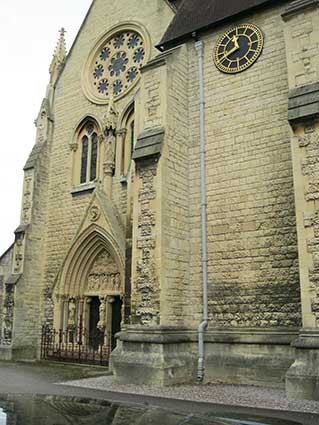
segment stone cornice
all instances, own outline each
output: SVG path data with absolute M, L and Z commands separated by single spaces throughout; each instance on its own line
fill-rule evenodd
M 163 144 L 165 131 L 164 128 L 158 128 L 150 130 L 144 132 L 138 136 L 134 151 L 132 158 L 135 162 L 137 162 L 151 158 L 158 158 L 161 154 L 162 146 Z
M 168 57 L 170 56 L 176 51 L 180 49 L 180 47 L 175 47 L 158 55 L 153 58 L 149 61 L 140 69 L 142 74 L 143 73 L 151 69 L 157 68 L 166 65 Z
M 270 345 L 289 345 L 299 337 L 299 329 L 295 328 L 290 328 L 286 329 L 280 328 L 269 329 L 247 328 L 240 329 L 213 329 L 205 333 L 205 342 L 217 344 L 254 344 L 261 345 L 265 344 Z M 193 343 L 197 342 L 198 334 L 196 329 L 170 326 L 154 326 L 148 327 L 132 325 L 126 325 L 118 335 L 121 341 L 132 342 L 145 342 L 155 344 L 169 344 L 174 343 L 189 342 Z
M 300 87 L 290 91 L 289 95 L 288 108 L 288 119 L 290 123 L 298 122 L 315 118 L 319 118 L 319 83 L 315 83 L 306 86 Z
M 296 0 L 291 3 L 281 15 L 284 21 L 288 20 L 295 15 L 300 13 L 306 9 L 313 8 L 315 8 L 319 6 L 319 0 Z

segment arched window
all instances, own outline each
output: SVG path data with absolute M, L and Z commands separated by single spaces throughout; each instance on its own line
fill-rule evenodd
M 82 128 L 79 133 L 79 143 L 81 151 L 80 178 L 80 184 L 93 181 L 97 178 L 98 138 L 97 133 L 98 135 L 97 126 L 93 121 L 89 120 L 85 124 Z

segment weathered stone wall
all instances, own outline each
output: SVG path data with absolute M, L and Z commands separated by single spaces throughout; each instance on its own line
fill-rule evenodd
M 93 3 L 88 19 L 84 23 L 76 41 L 69 55 L 66 65 L 57 85 L 54 110 L 55 127 L 51 155 L 50 183 L 48 205 L 48 222 L 46 238 L 48 242 L 46 253 L 48 261 L 45 279 L 49 287 L 53 286 L 58 272 L 83 217 L 91 197 L 90 192 L 85 192 L 71 196 L 72 185 L 71 178 L 72 163 L 70 145 L 79 122 L 86 116 L 94 116 L 100 123 L 107 109 L 106 106 L 93 104 L 84 96 L 81 86 L 81 72 L 93 47 L 97 41 L 107 29 L 119 23 L 132 21 L 139 22 L 146 27 L 151 37 L 152 45 L 156 44 L 173 16 L 173 12 L 165 2 L 159 0 L 150 2 L 149 1 L 133 2 L 119 1 L 115 3 L 99 0 Z M 121 177 L 117 169 L 113 179 L 112 198 L 121 215 L 123 223 L 125 223 L 127 206 L 126 185 L 120 183 Z M 116 109 L 120 114 L 133 100 L 138 86 L 116 103 Z M 156 54 L 156 49 L 152 48 L 152 55 Z
M 220 26 L 209 35 L 203 37 L 205 48 L 204 68 L 205 78 L 207 185 L 207 210 L 209 270 L 209 301 L 210 327 L 292 327 L 300 325 L 300 306 L 292 167 L 287 116 L 288 81 L 283 28 L 281 17 L 282 5 L 245 17 L 245 21 L 254 23 L 261 28 L 265 36 L 265 45 L 262 55 L 252 67 L 241 73 L 234 75 L 223 74 L 217 70 L 212 61 L 213 48 L 219 35 L 229 28 L 230 24 Z M 200 213 L 199 130 L 197 57 L 193 43 L 188 44 L 191 62 L 189 71 L 190 127 L 190 212 L 191 254 L 190 270 L 193 292 L 190 314 L 199 321 L 201 312 Z M 232 20 L 232 26 L 243 21 Z
M 192 303 L 192 291 L 190 286 L 189 271 L 190 252 L 189 239 L 189 187 L 190 183 L 189 174 L 189 117 L 188 106 L 190 100 L 188 96 L 188 63 L 189 59 L 187 49 L 184 45 L 167 57 L 167 110 L 166 134 L 163 155 L 163 188 L 162 192 L 163 218 L 163 260 L 162 269 L 163 279 L 161 296 L 163 317 L 162 324 L 167 325 L 186 325 L 185 319 L 189 314 L 189 308 Z
M 319 306 L 318 298 L 319 290 L 318 263 L 317 217 L 318 209 L 317 205 L 318 193 L 318 168 L 317 153 L 319 132 L 315 122 L 318 118 L 319 110 L 318 106 L 319 88 L 318 84 L 319 78 L 319 49 L 318 36 L 319 14 L 318 3 L 309 0 L 304 2 L 296 1 L 291 4 L 283 15 L 283 23 L 285 30 L 286 52 L 289 80 L 289 118 L 294 132 L 291 142 L 294 164 L 295 193 L 299 252 L 299 264 L 301 284 L 303 327 L 308 328 L 317 327 Z
M 39 349 L 38 344 L 41 337 L 41 322 L 40 320 L 41 302 L 44 296 L 45 286 L 43 270 L 45 262 L 45 230 L 47 211 L 47 193 L 49 162 L 48 151 L 48 143 L 44 142 L 40 147 L 31 169 L 25 170 L 25 180 L 27 180 L 32 173 L 32 195 L 30 198 L 29 213 L 25 220 L 22 215 L 22 220 L 23 226 L 27 226 L 25 230 L 21 233 L 21 238 L 22 242 L 20 251 L 22 257 L 21 268 L 13 272 L 22 274 L 16 285 L 15 298 L 15 318 L 13 346 L 15 358 L 20 358 L 36 357 Z M 19 244 L 18 236 L 17 234 L 14 253 L 18 252 L 17 251 Z M 24 183 L 24 193 L 29 190 Z M 16 262 L 16 254 L 14 260 Z

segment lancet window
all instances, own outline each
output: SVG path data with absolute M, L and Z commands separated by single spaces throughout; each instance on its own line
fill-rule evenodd
M 134 111 L 133 107 L 128 114 L 126 120 L 124 121 L 125 129 L 125 134 L 122 152 L 121 171 L 122 175 L 126 175 L 130 167 L 132 157 L 134 148 L 135 140 L 135 128 Z
M 79 134 L 79 144 L 81 152 L 80 177 L 80 184 L 96 180 L 97 176 L 98 154 L 98 132 L 97 127 L 94 121 L 88 120 L 82 128 Z

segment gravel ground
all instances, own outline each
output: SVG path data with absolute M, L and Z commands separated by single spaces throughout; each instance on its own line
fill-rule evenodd
M 101 376 L 103 377 L 92 378 L 73 381 L 63 382 L 63 385 L 67 385 L 115 392 L 144 395 L 185 400 L 205 402 L 227 405 L 250 407 L 310 413 L 319 413 L 319 402 L 303 400 L 299 401 L 289 400 L 286 398 L 284 390 L 273 389 L 250 386 L 212 384 L 208 385 L 183 385 L 167 387 L 161 387 L 141 385 L 121 385 L 113 384 L 113 376 Z

